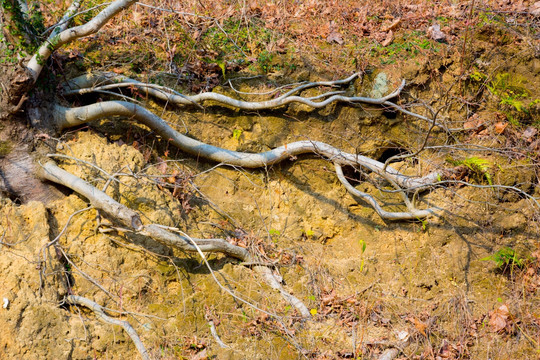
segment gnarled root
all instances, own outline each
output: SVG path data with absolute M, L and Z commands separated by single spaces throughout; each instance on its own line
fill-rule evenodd
M 305 140 L 287 144 L 262 153 L 248 153 L 229 150 L 204 143 L 179 133 L 173 129 L 162 119 L 139 105 L 123 101 L 107 101 L 75 108 L 66 108 L 59 105 L 55 106 L 54 115 L 57 126 L 62 129 L 83 124 L 87 122 L 113 116 L 123 116 L 133 118 L 147 126 L 172 144 L 183 151 L 201 158 L 229 165 L 251 168 L 266 167 L 297 155 L 311 153 L 320 155 L 341 166 L 359 166 L 380 176 L 387 180 L 404 191 L 411 189 L 418 191 L 427 188 L 441 179 L 441 174 L 434 172 L 419 178 L 404 175 L 393 168 L 373 159 L 357 154 L 347 153 L 323 142 Z M 380 212 L 380 207 L 377 213 L 390 220 L 417 219 L 432 215 L 434 211 L 414 211 L 409 214 L 405 213 L 404 217 L 394 215 L 387 217 L 383 216 L 386 212 Z M 352 186 L 340 179 L 350 192 Z M 373 206 L 373 201 L 367 201 Z M 404 202 L 408 205 L 407 198 Z
M 171 104 L 180 105 L 188 105 L 195 104 L 199 106 L 206 101 L 214 101 L 244 110 L 256 110 L 271 109 L 293 103 L 300 103 L 315 108 L 322 108 L 334 102 L 342 102 L 350 104 L 366 104 L 386 106 L 413 117 L 429 122 L 430 119 L 422 115 L 407 110 L 389 100 L 399 96 L 405 86 L 404 79 L 398 88 L 393 92 L 381 98 L 374 98 L 342 95 L 342 92 L 326 92 L 314 97 L 308 98 L 294 94 L 306 89 L 321 86 L 329 86 L 334 87 L 350 83 L 361 75 L 356 73 L 345 79 L 338 80 L 303 83 L 293 88 L 284 94 L 274 99 L 263 101 L 245 101 L 232 98 L 222 94 L 211 92 L 206 92 L 195 95 L 186 95 L 169 88 L 163 86 L 141 82 L 124 76 L 108 72 L 99 72 L 80 76 L 65 83 L 63 92 L 65 96 L 110 90 L 126 87 L 133 87 L 142 92 Z
M 52 161 L 46 161 L 38 175 L 42 178 L 67 187 L 87 198 L 94 207 L 100 210 L 129 231 L 149 237 L 163 244 L 188 252 L 220 252 L 248 263 L 253 263 L 257 260 L 244 248 L 233 245 L 223 239 L 196 239 L 171 232 L 155 224 L 144 225 L 139 214 L 135 211 L 121 204 L 85 181 L 74 175 L 60 168 Z M 305 317 L 310 316 L 309 310 L 301 301 L 284 290 L 280 283 L 275 278 L 269 268 L 264 266 L 254 266 L 272 288 L 278 290 L 283 297 L 288 301 Z

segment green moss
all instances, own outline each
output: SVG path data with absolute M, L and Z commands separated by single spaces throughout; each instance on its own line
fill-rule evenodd
M 528 124 L 532 118 L 532 111 L 540 101 L 540 99 L 535 99 L 531 98 L 532 91 L 526 87 L 528 80 L 519 74 L 499 73 L 495 77 L 487 86 L 490 92 L 494 95 L 499 98 L 499 103 L 509 122 L 516 126 L 523 124 Z
M 3 35 L 0 41 L 5 42 L 9 42 L 14 48 L 5 52 L 4 54 L 0 54 L 2 63 L 9 62 L 15 62 L 18 54 L 23 57 L 30 53 L 35 52 L 40 42 L 39 35 L 45 31 L 43 23 L 43 17 L 39 9 L 39 3 L 35 2 L 30 4 L 29 9 L 29 18 L 24 14 L 18 1 L 12 0 L 0 0 L 0 7 L 4 10 L 5 20 L 3 25 L 9 34 L 7 40 Z
M 10 153 L 12 149 L 12 144 L 8 141 L 0 141 L 0 157 L 3 157 Z
M 431 52 L 436 53 L 440 51 L 441 44 L 435 41 L 426 39 L 424 33 L 417 31 L 412 31 L 396 38 L 392 43 L 385 47 L 380 44 L 375 45 L 371 50 L 370 54 L 372 57 L 379 58 L 381 65 L 394 63 L 399 60 L 415 58 L 417 56 L 423 53 Z

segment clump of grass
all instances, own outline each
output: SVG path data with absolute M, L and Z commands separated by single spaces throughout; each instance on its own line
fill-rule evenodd
M 520 269 L 524 268 L 526 263 L 526 259 L 519 257 L 514 249 L 507 247 L 503 247 L 493 254 L 487 257 L 480 259 L 482 261 L 494 261 L 498 269 L 504 272 L 509 269 L 519 268 Z

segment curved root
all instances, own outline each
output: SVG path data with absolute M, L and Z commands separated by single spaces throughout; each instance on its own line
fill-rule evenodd
M 61 129 L 80 125 L 90 121 L 113 116 L 120 116 L 131 117 L 147 126 L 178 148 L 187 153 L 213 161 L 229 165 L 251 168 L 265 167 L 279 162 L 294 156 L 309 153 L 318 154 L 339 165 L 361 166 L 395 184 L 405 191 L 409 189 L 421 190 L 430 186 L 441 179 L 442 175 L 436 172 L 417 178 L 404 175 L 393 168 L 373 159 L 357 154 L 347 153 L 323 142 L 303 140 L 287 144 L 262 153 L 248 153 L 229 150 L 210 145 L 181 134 L 170 127 L 163 119 L 144 108 L 132 103 L 121 101 L 107 101 L 75 108 L 67 108 L 57 105 L 54 115 L 57 126 Z M 433 214 L 429 211 L 423 211 L 403 218 L 392 216 L 388 219 L 395 220 L 424 217 Z
M 131 338 L 140 354 L 143 360 L 151 360 L 150 356 L 147 350 L 134 329 L 127 321 L 120 320 L 110 317 L 105 314 L 103 307 L 93 301 L 81 296 L 73 295 L 68 295 L 65 300 L 66 303 L 73 305 L 78 305 L 86 307 L 93 311 L 99 319 L 109 324 L 121 326 Z
M 430 119 L 422 115 L 407 110 L 389 100 L 399 96 L 405 85 L 404 79 L 396 90 L 390 94 L 378 99 L 366 97 L 344 96 L 339 92 L 327 92 L 311 98 L 293 95 L 303 90 L 319 86 L 337 86 L 347 84 L 351 82 L 362 74 L 356 73 L 345 79 L 330 81 L 310 82 L 299 85 L 282 95 L 274 99 L 265 101 L 248 101 L 238 100 L 219 93 L 207 92 L 190 96 L 179 93 L 167 87 L 145 83 L 114 73 L 104 72 L 83 75 L 73 79 L 64 84 L 64 95 L 73 95 L 124 87 L 135 87 L 140 91 L 166 102 L 178 105 L 187 105 L 194 104 L 198 106 L 205 101 L 214 101 L 244 110 L 256 110 L 271 109 L 293 103 L 301 103 L 314 108 L 322 108 L 334 102 L 344 102 L 350 104 L 367 104 L 387 106 L 405 114 L 429 122 Z M 320 101 L 314 100 L 325 99 Z
M 47 161 L 42 167 L 39 176 L 44 179 L 66 186 L 88 199 L 93 206 L 107 214 L 114 220 L 118 222 L 129 231 L 149 237 L 163 244 L 188 252 L 220 252 L 248 263 L 256 261 L 247 249 L 233 245 L 223 239 L 196 239 L 169 231 L 155 224 L 145 225 L 142 222 L 138 213 L 113 199 L 103 192 L 76 176 L 60 168 L 52 161 Z M 299 299 L 285 291 L 281 285 L 273 276 L 270 269 L 264 266 L 256 266 L 255 269 L 261 274 L 270 287 L 279 291 L 282 296 L 288 301 L 305 317 L 310 316 L 309 310 Z
M 370 204 L 381 218 L 388 220 L 417 220 L 422 219 L 431 215 L 436 215 L 435 209 L 418 210 L 411 205 L 409 206 L 409 212 L 391 212 L 385 211 L 371 195 L 360 191 L 348 182 L 344 175 L 341 167 L 338 163 L 334 163 L 337 176 L 340 181 L 351 194 L 362 199 Z

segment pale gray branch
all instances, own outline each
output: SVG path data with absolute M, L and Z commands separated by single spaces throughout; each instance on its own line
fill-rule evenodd
M 384 171 L 384 164 L 380 162 L 361 155 L 348 153 L 322 142 L 305 140 L 287 144 L 262 153 L 248 153 L 229 150 L 204 143 L 179 133 L 173 129 L 161 118 L 144 108 L 135 104 L 121 101 L 106 101 L 76 108 L 67 108 L 57 105 L 54 110 L 55 121 L 60 130 L 66 128 L 80 125 L 91 121 L 113 116 L 123 116 L 134 119 L 144 124 L 161 136 L 183 151 L 193 155 L 224 164 L 252 168 L 265 167 L 279 162 L 294 156 L 309 153 L 318 154 L 338 164 L 364 167 L 377 174 L 393 181 L 403 189 L 428 187 L 439 179 L 441 175 L 435 172 L 418 178 L 403 175 L 389 165 Z
M 334 163 L 337 176 L 340 181 L 351 194 L 362 199 L 371 205 L 381 218 L 388 220 L 419 220 L 432 215 L 436 215 L 436 209 L 432 209 L 418 210 L 411 206 L 408 212 L 389 212 L 384 210 L 375 199 L 374 197 L 366 193 L 360 191 L 350 184 L 344 175 L 341 167 L 338 163 Z
M 97 32 L 114 16 L 136 2 L 136 0 L 116 0 L 102 11 L 86 24 L 64 30 L 59 33 L 53 34 L 41 45 L 36 53 L 30 60 L 27 66 L 31 73 L 35 82 L 38 78 L 47 60 L 55 50 L 68 43 L 80 38 Z
M 52 160 L 43 164 L 39 174 L 41 178 L 63 185 L 86 197 L 95 208 L 108 214 L 116 221 L 120 222 L 129 231 L 150 237 L 163 244 L 188 252 L 220 252 L 239 259 L 246 263 L 255 261 L 249 252 L 244 248 L 231 244 L 223 239 L 195 239 L 188 236 L 171 232 L 157 224 L 143 225 L 138 213 L 119 203 L 100 190 L 74 175 L 60 168 Z M 303 316 L 309 316 L 309 312 L 304 304 L 298 299 L 284 290 L 280 283 L 275 279 L 268 268 L 263 266 L 256 266 L 257 271 L 262 274 L 264 278 L 271 287 L 278 290 L 282 296 L 298 309 Z
M 104 308 L 100 305 L 93 301 L 87 298 L 81 296 L 73 295 L 68 295 L 65 300 L 68 304 L 84 306 L 93 311 L 98 318 L 107 323 L 120 326 L 123 328 L 133 341 L 143 360 L 149 360 L 151 359 L 149 354 L 134 328 L 126 321 L 116 319 L 109 316 L 104 312 Z
M 387 105 L 390 99 L 397 97 L 406 85 L 404 80 L 395 91 L 381 98 L 376 99 L 367 97 L 346 96 L 331 92 L 310 98 L 299 96 L 293 94 L 308 88 L 319 86 L 336 86 L 349 83 L 358 77 L 361 73 L 356 73 L 345 79 L 333 81 L 322 81 L 303 84 L 272 100 L 260 101 L 248 101 L 238 100 L 219 93 L 209 92 L 189 96 L 180 94 L 174 90 L 162 87 L 157 90 L 155 85 L 143 83 L 127 77 L 110 73 L 96 73 L 83 75 L 71 80 L 64 85 L 64 94 L 69 95 L 89 92 L 97 86 L 99 88 L 105 85 L 109 85 L 130 83 L 137 88 L 159 99 L 178 105 L 186 105 L 208 101 L 214 101 L 245 110 L 261 110 L 274 108 L 297 102 L 315 108 L 322 108 L 334 102 L 344 102 L 352 104 L 360 104 Z M 403 111 L 414 116 L 418 115 L 403 109 Z M 322 97 L 327 97 L 324 101 L 315 101 Z M 392 107 L 402 108 L 392 103 Z

